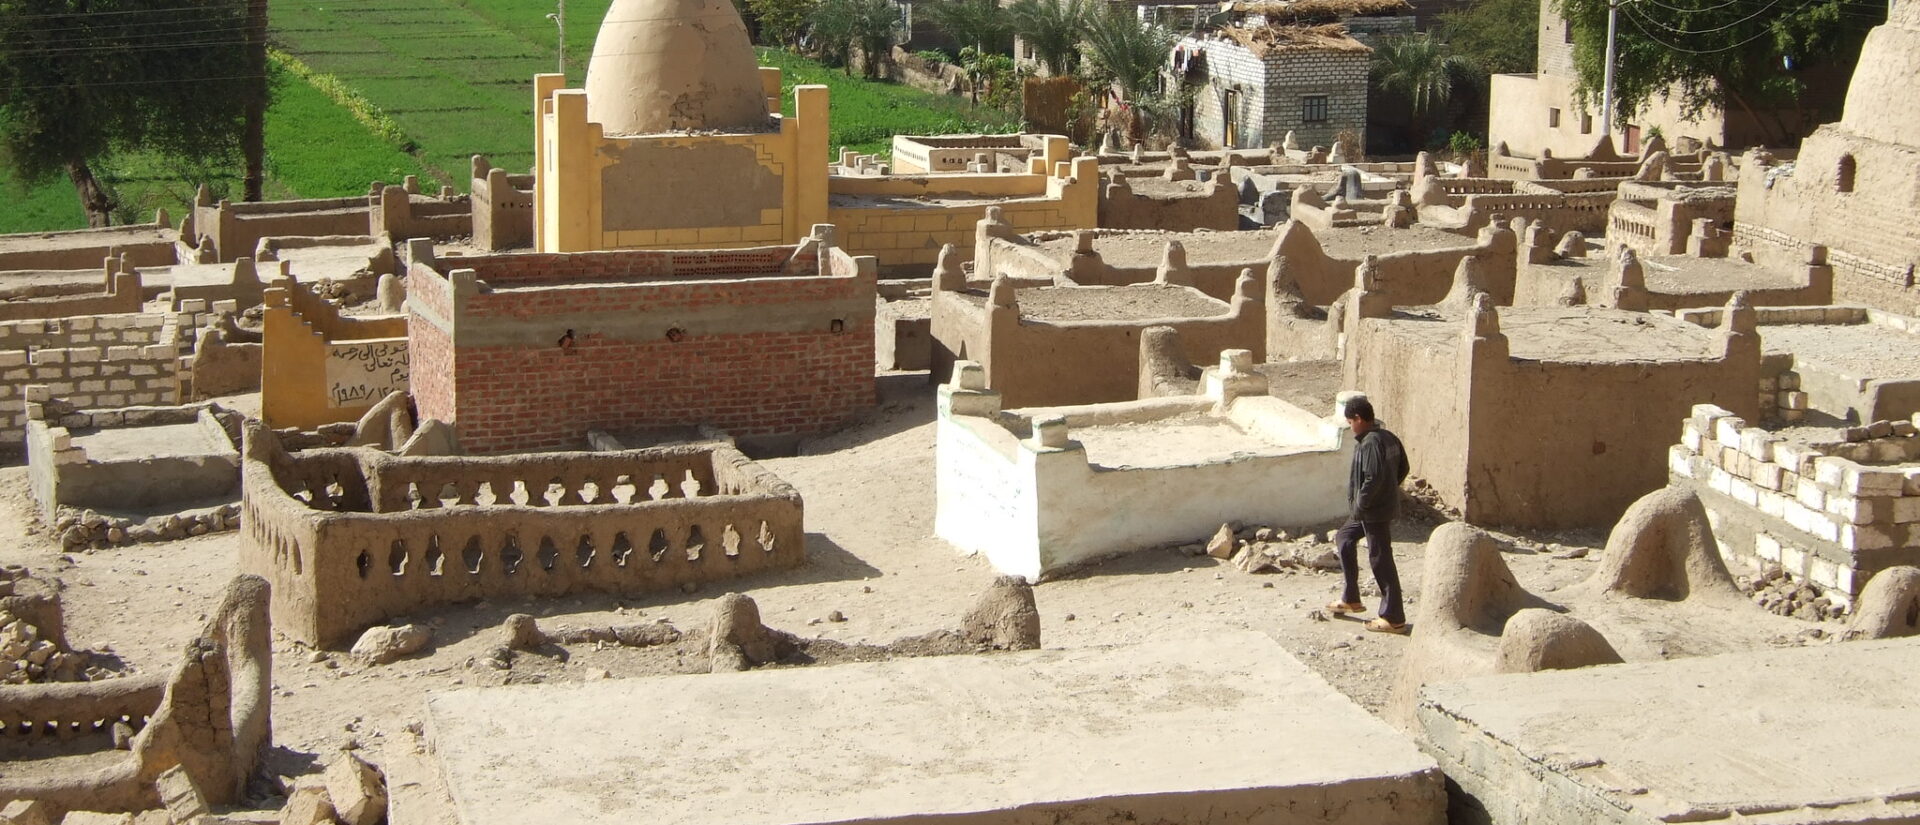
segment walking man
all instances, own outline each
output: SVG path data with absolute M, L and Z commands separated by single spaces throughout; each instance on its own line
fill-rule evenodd
M 1410 470 L 1400 439 L 1377 423 L 1371 403 L 1364 397 L 1356 396 L 1346 400 L 1343 413 L 1356 438 L 1349 483 L 1349 519 L 1337 532 L 1335 537 L 1344 583 L 1341 600 L 1328 605 L 1327 610 L 1334 615 L 1365 612 L 1359 600 L 1357 544 L 1363 535 L 1367 540 L 1370 568 L 1381 594 L 1378 616 L 1364 625 L 1371 632 L 1406 633 L 1406 625 L 1401 588 L 1392 550 L 1390 528 L 1397 509 L 1400 485 Z

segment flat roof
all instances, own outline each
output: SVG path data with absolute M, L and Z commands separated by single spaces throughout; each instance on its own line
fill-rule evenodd
M 1721 355 L 1720 332 L 1666 316 L 1593 307 L 1503 307 L 1498 310 L 1501 329 L 1508 339 L 1511 358 L 1566 363 L 1675 362 L 1717 358 Z M 1460 346 L 1466 319 L 1460 311 L 1435 306 L 1398 310 L 1387 321 L 1387 333 L 1407 340 L 1408 345 L 1438 349 L 1451 349 Z
M 1230 305 L 1189 287 L 1155 283 L 1141 283 L 1121 286 L 1054 286 L 1021 288 L 1016 293 L 1016 300 L 1021 318 L 1041 321 L 1139 321 L 1163 319 L 1207 318 L 1224 316 L 1232 310 Z M 987 294 L 980 290 L 959 293 L 978 307 L 986 304 Z
M 1105 264 L 1117 267 L 1155 267 L 1161 261 L 1167 241 L 1176 240 L 1184 246 L 1190 266 L 1242 263 L 1266 260 L 1279 236 L 1276 228 L 1242 231 L 1103 233 L 1095 236 L 1094 246 Z M 1400 251 L 1470 247 L 1477 239 L 1422 226 L 1400 229 L 1378 226 L 1365 226 L 1312 231 L 1324 251 L 1331 257 L 1357 261 L 1369 254 L 1377 255 Z M 1077 243 L 1071 235 L 1036 242 L 1063 260 L 1071 256 Z
M 1215 823 L 1261 821 L 1279 811 L 1306 809 L 1324 823 L 1429 823 L 1441 820 L 1446 799 L 1434 763 L 1404 736 L 1358 707 L 1262 633 L 1244 631 L 1127 646 L 903 659 L 881 662 L 550 685 L 467 689 L 434 695 L 426 703 L 428 734 L 462 825 L 521 825 L 536 800 L 540 820 L 585 825 L 644 822 L 725 825 L 925 822 L 946 816 L 977 825 L 1053 820 L 1087 822 L 1128 820 Z
M 1881 378 L 1920 379 L 1920 337 L 1889 326 L 1871 323 L 1854 324 L 1797 324 L 1761 325 L 1759 331 L 1764 349 L 1771 352 L 1791 352 L 1796 362 L 1857 380 Z
M 1726 821 L 1738 813 L 1781 825 L 1912 820 L 1920 810 L 1920 639 L 1860 642 L 1479 678 L 1425 687 L 1418 716 L 1444 762 L 1473 764 L 1460 778 L 1528 777 L 1488 795 L 1523 801 L 1538 821 L 1587 821 L 1580 811 L 1602 810 L 1615 822 Z

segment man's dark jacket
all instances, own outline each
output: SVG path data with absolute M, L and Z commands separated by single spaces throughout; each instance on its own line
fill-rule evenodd
M 1353 455 L 1348 495 L 1351 519 L 1360 522 L 1380 522 L 1393 520 L 1397 509 L 1400 484 L 1409 473 L 1409 465 L 1401 442 L 1392 433 L 1377 424 L 1359 438 Z

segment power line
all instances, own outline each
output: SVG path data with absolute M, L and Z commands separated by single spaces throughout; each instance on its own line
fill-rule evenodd
M 1621 3 L 1622 8 L 1629 9 L 1629 13 L 1624 16 L 1646 37 L 1657 44 L 1677 52 L 1696 55 L 1706 55 L 1722 53 L 1740 48 L 1773 34 L 1771 27 L 1738 42 L 1720 48 L 1703 50 L 1691 49 L 1669 43 L 1656 36 L 1642 25 L 1637 15 L 1631 12 L 1632 3 Z M 1803 11 L 1819 0 L 1806 0 L 1794 12 Z

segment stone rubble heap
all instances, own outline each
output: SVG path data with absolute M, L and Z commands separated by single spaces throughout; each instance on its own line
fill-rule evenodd
M 1772 564 L 1744 587 L 1756 604 L 1774 614 L 1812 621 L 1839 619 L 1847 614 L 1846 605 L 1835 603 L 1810 583 L 1795 579 L 1776 564 Z
M 240 521 L 241 508 L 239 503 L 233 502 L 214 507 L 190 510 L 138 520 L 122 517 L 105 516 L 92 510 L 83 511 L 62 507 L 54 526 L 64 551 L 95 549 L 128 544 L 179 540 L 187 537 L 238 529 Z

